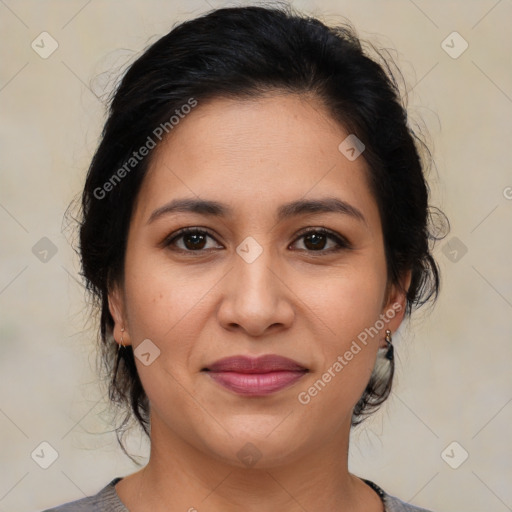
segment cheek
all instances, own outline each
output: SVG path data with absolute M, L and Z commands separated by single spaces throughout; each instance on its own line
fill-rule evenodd
M 316 369 L 313 381 L 318 384 L 306 391 L 317 405 L 327 410 L 342 404 L 353 406 L 363 393 L 373 369 L 378 348 L 381 341 L 381 335 L 376 333 L 374 329 L 379 317 L 385 294 L 386 279 L 384 266 L 375 261 L 373 263 L 345 269 L 334 278 L 323 283 L 323 287 L 314 294 L 309 295 L 309 305 L 328 328 L 327 334 L 317 348 L 322 351 L 321 363 Z
M 197 270 L 188 269 L 184 266 L 178 267 L 170 265 L 160 251 L 140 250 L 134 249 L 127 251 L 125 288 L 128 299 L 127 306 L 127 314 L 130 324 L 130 331 L 134 337 L 133 342 L 135 346 L 144 338 L 154 338 L 155 343 L 170 345 L 167 340 L 174 338 L 174 334 L 180 331 L 181 325 L 187 324 L 190 329 L 190 322 L 186 322 L 190 315 L 195 315 L 201 310 L 201 306 L 208 291 L 215 283 L 214 277 L 206 273 L 198 274 Z
M 320 287 L 309 287 L 310 292 L 305 298 L 310 306 L 330 329 L 337 344 L 343 345 L 347 340 L 357 336 L 364 329 L 374 325 L 379 316 L 385 295 L 386 284 L 385 267 L 378 261 L 368 261 L 368 264 L 352 265 L 332 274 L 331 278 L 323 280 Z
M 188 363 L 201 333 L 201 323 L 193 319 L 201 314 L 202 306 L 201 300 L 209 288 L 206 283 L 192 283 L 181 273 L 171 273 L 163 267 L 154 267 L 146 260 L 144 267 L 139 266 L 138 271 L 129 271 L 128 264 L 125 284 L 126 294 L 129 298 L 127 305 L 130 333 L 134 350 L 146 339 L 151 340 L 159 350 L 158 357 L 147 366 L 142 359 L 135 358 L 138 373 L 144 389 L 150 400 L 152 408 L 164 416 L 170 411 L 193 409 L 194 376 L 190 374 Z
M 127 314 L 132 345 L 136 355 L 139 344 L 148 338 L 157 348 L 158 358 L 148 366 L 144 365 L 142 360 L 136 359 L 137 368 L 144 388 L 152 400 L 164 394 L 173 401 L 179 397 L 179 382 L 189 388 L 192 384 L 187 366 L 196 343 L 200 336 L 201 327 L 200 322 L 194 320 L 201 312 L 205 295 L 210 287 L 208 281 L 191 278 L 186 271 L 176 272 L 152 259 L 150 254 L 143 255 L 141 250 L 140 256 L 133 253 L 131 259 L 127 258 L 125 286 L 127 301 Z

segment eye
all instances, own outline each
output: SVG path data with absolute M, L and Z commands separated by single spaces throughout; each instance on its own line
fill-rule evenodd
M 350 243 L 345 238 L 330 231 L 324 228 L 316 228 L 302 233 L 295 241 L 303 240 L 304 250 L 311 252 L 333 252 L 351 248 Z M 331 247 L 325 247 L 329 245 L 331 241 Z
M 163 245 L 164 247 L 173 246 L 179 250 L 187 252 L 201 251 L 213 248 L 211 247 L 207 247 L 207 239 L 209 238 L 215 240 L 209 232 L 203 229 L 195 228 L 184 228 L 172 234 L 164 240 Z M 216 248 L 222 248 L 221 246 Z
M 208 247 L 208 239 L 216 241 L 213 235 L 203 228 L 191 227 L 183 228 L 168 236 L 162 243 L 162 247 L 170 247 L 179 251 L 191 253 L 192 252 L 201 252 L 214 249 L 223 249 L 220 245 Z M 316 228 L 303 232 L 290 247 L 295 244 L 300 240 L 303 240 L 304 249 L 298 249 L 310 252 L 329 253 L 351 248 L 351 244 L 344 237 L 324 228 Z

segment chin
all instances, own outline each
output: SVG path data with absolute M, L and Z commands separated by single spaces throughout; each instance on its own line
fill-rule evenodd
M 277 418 L 273 417 L 271 422 L 268 417 L 260 422 L 252 416 L 252 421 L 248 416 L 247 423 L 241 423 L 239 418 L 236 426 L 225 426 L 231 437 L 223 430 L 222 439 L 214 440 L 210 434 L 206 442 L 209 450 L 214 457 L 229 465 L 249 469 L 269 469 L 292 463 L 307 452 L 308 443 L 303 437 L 304 431 L 282 428 L 283 417 Z

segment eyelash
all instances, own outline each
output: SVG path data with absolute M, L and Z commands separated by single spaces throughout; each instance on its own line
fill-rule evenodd
M 301 249 L 299 250 L 311 253 L 329 254 L 343 250 L 351 249 L 352 247 L 349 241 L 345 238 L 325 228 L 320 227 L 313 229 L 309 229 L 300 233 L 299 234 L 292 244 L 296 243 L 300 239 L 312 234 L 320 234 L 325 236 L 336 243 L 337 247 L 325 250 L 324 249 L 316 250 Z M 204 228 L 190 227 L 186 228 L 183 228 L 173 233 L 164 239 L 161 246 L 168 248 L 174 244 L 179 239 L 183 238 L 184 236 L 192 234 L 207 235 L 216 241 L 216 239 L 210 231 Z M 177 248 L 170 249 L 185 253 L 203 253 L 212 249 L 204 249 L 192 250 Z

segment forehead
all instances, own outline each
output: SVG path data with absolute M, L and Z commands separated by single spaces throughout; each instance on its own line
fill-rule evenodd
M 331 117 L 323 105 L 315 97 L 284 93 L 277 93 L 251 99 L 215 99 L 199 105 L 176 125 L 170 134 L 157 148 L 140 191 L 137 210 L 139 216 L 147 218 L 153 209 L 176 197 L 193 196 L 226 202 L 240 212 L 264 213 L 281 202 L 316 196 L 337 196 L 371 215 L 376 215 L 376 205 L 368 186 L 366 161 L 361 156 L 351 162 L 337 147 L 350 134 Z

